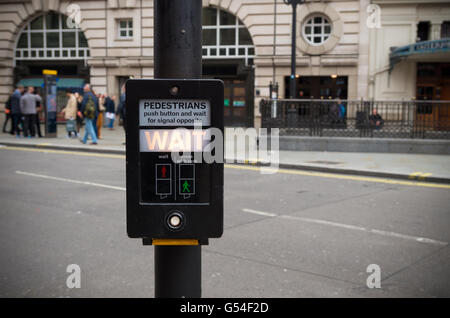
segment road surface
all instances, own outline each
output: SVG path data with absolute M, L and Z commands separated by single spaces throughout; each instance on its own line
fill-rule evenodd
M 210 246 L 203 246 L 203 297 L 450 297 L 450 186 L 444 185 L 289 170 L 281 170 L 275 174 L 261 174 L 255 166 L 225 165 L 225 230 L 222 238 L 210 240 Z M 125 160 L 123 155 L 88 153 L 2 146 L 0 150 L 0 287 L 0 297 L 154 297 L 153 246 L 143 246 L 141 240 L 127 238 L 125 222 Z M 66 284 L 69 264 L 78 264 L 81 269 L 81 288 L 69 289 Z M 370 264 L 378 265 L 381 272 L 381 288 L 368 289 L 366 282 L 370 274 L 366 270 Z

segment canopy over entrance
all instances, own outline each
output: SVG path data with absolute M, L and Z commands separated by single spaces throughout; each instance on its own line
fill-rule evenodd
M 82 88 L 84 84 L 84 80 L 79 78 L 58 78 L 57 81 L 57 88 Z M 18 84 L 24 86 L 43 87 L 44 83 L 44 82 L 43 78 L 27 78 L 19 81 Z
M 444 39 L 428 41 L 419 42 L 412 44 L 400 47 L 395 47 L 391 48 L 390 59 L 390 66 L 389 70 L 392 71 L 393 67 L 399 62 L 406 59 L 411 60 L 426 62 L 436 61 L 436 62 L 440 61 L 441 62 L 450 61 L 450 38 L 444 38 Z

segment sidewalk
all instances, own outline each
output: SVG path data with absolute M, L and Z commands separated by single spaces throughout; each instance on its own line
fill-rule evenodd
M 0 144 L 5 145 L 28 146 L 34 146 L 42 148 L 71 150 L 115 153 L 125 154 L 125 135 L 122 126 L 116 127 L 112 131 L 107 128 L 101 128 L 101 138 L 98 142 L 98 145 L 89 145 L 90 140 L 89 139 L 86 145 L 80 143 L 79 138 L 84 136 L 84 128 L 82 128 L 78 137 L 71 139 L 66 138 L 66 132 L 65 125 L 57 124 L 57 138 L 30 138 L 32 139 L 24 138 L 17 138 L 11 134 L 0 133 Z M 44 134 L 44 128 L 41 124 L 41 130 Z
M 450 183 L 450 155 L 438 155 L 383 153 L 308 152 L 302 151 L 279 151 L 280 168 L 286 168 L 327 172 L 406 179 L 445 183 Z M 18 146 L 79 151 L 100 152 L 104 153 L 125 154 L 125 136 L 122 127 L 117 127 L 112 131 L 102 128 L 102 137 L 97 145 L 82 144 L 76 139 L 66 139 L 65 134 L 65 125 L 58 125 L 58 138 L 38 138 L 28 139 L 22 138 L 18 139 L 11 135 L 0 133 L 0 146 Z M 84 133 L 84 129 L 80 132 Z
M 417 180 L 424 181 L 444 183 L 450 183 L 450 155 L 444 155 L 405 154 L 391 153 L 378 153 L 312 152 L 288 151 L 280 151 L 280 166 L 299 169 L 341 173 L 371 176 Z

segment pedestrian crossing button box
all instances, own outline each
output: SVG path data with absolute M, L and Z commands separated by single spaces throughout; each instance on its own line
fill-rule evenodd
M 223 82 L 219 80 L 163 79 L 146 80 L 142 79 L 129 79 L 126 84 L 126 143 L 127 231 L 129 236 L 133 238 L 156 239 L 196 239 L 203 241 L 208 238 L 221 237 L 223 230 L 223 143 L 212 143 L 218 131 L 223 139 L 223 109 L 224 93 Z M 211 163 L 205 153 L 216 151 L 217 147 L 221 148 L 219 152 L 222 156 Z M 173 154 L 179 155 L 175 161 Z

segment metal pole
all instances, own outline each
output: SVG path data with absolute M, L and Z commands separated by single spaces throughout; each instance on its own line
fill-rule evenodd
M 201 78 L 202 70 L 201 41 L 201 22 L 202 0 L 155 0 L 154 5 L 154 78 Z M 201 245 L 196 246 L 155 246 L 155 297 L 162 298 L 201 297 Z
M 197 246 L 155 246 L 155 298 L 201 298 L 201 245 Z
M 155 0 L 154 5 L 154 74 L 155 78 L 201 78 L 202 74 L 202 55 L 201 37 L 202 27 L 201 22 L 202 0 Z
M 277 18 L 276 20 L 277 14 L 277 0 L 274 0 L 274 27 L 273 34 L 274 32 L 273 39 L 273 47 L 272 66 L 272 73 L 273 71 L 272 77 L 272 81 L 274 85 L 275 83 L 275 61 L 274 61 L 276 54 L 276 28 Z M 272 89 L 270 92 L 272 93 Z
M 297 2 L 293 0 L 292 5 L 293 9 L 292 20 L 292 34 L 291 61 L 291 66 L 290 87 L 290 99 L 294 99 L 296 95 L 296 76 L 295 78 L 296 72 L 296 12 Z
M 292 99 L 296 97 L 296 41 L 296 9 L 298 4 L 302 4 L 306 0 L 283 0 L 285 4 L 290 5 L 292 5 L 292 11 L 293 9 L 292 16 L 292 34 L 291 46 L 292 44 L 291 51 L 291 64 L 290 87 L 290 98 Z

